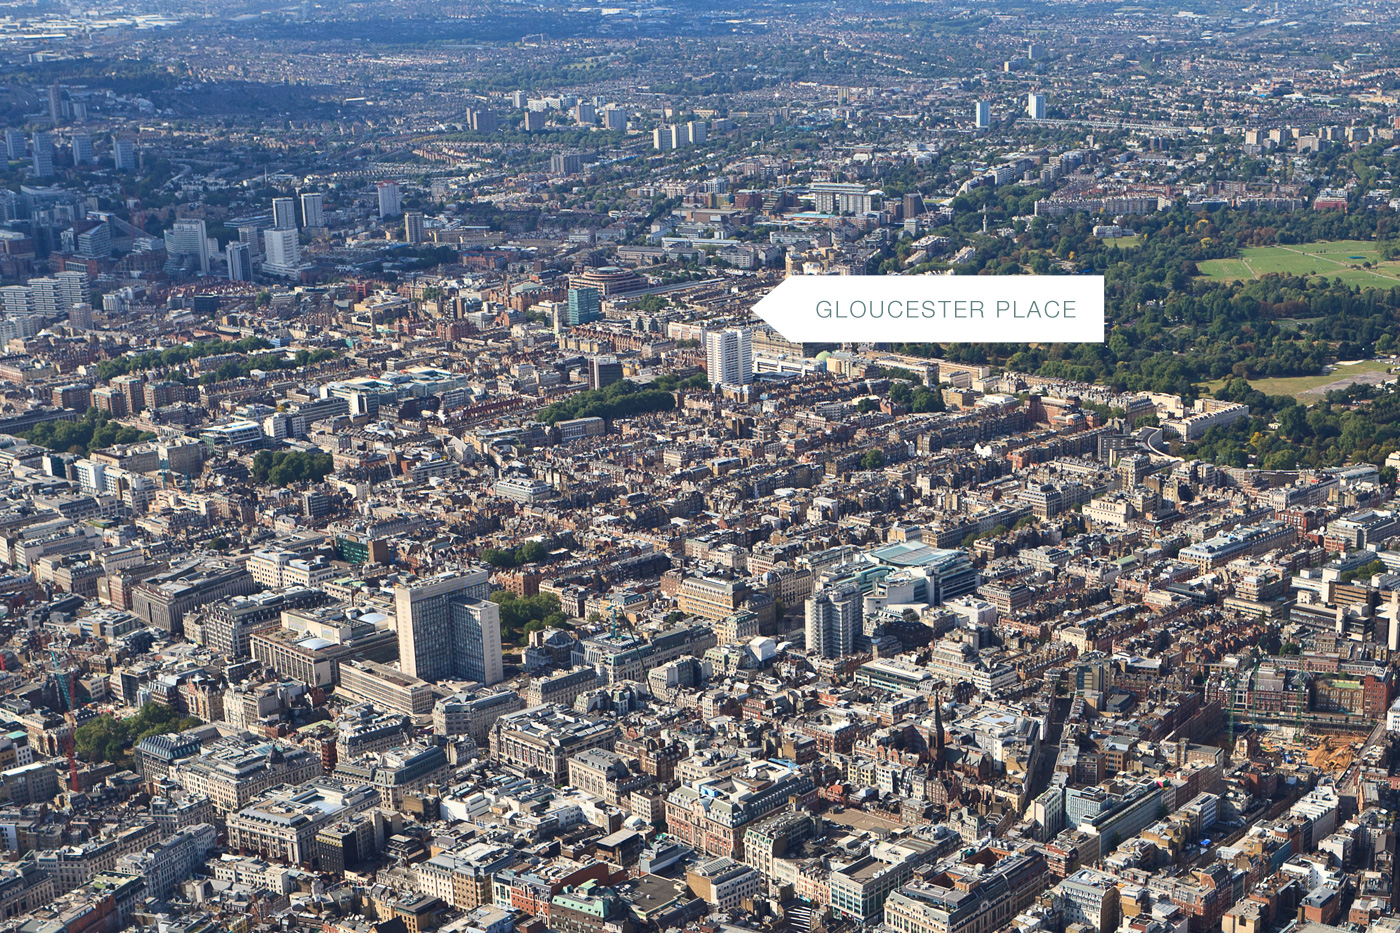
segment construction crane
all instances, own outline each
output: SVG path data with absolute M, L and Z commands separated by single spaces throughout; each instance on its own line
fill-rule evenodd
M 1252 667 L 1246 681 L 1246 707 L 1245 714 L 1247 724 L 1252 718 L 1252 708 L 1254 696 L 1253 686 L 1257 679 L 1257 674 L 1262 662 L 1262 656 L 1256 656 Z
M 616 664 L 629 654 L 640 659 L 640 645 L 635 637 L 635 629 L 624 614 L 622 623 L 633 636 L 634 645 L 629 652 L 622 652 L 613 659 L 613 663 Z M 613 603 L 610 608 L 610 638 L 614 640 L 619 637 L 619 617 L 617 604 Z
M 1301 743 L 1304 735 L 1304 727 L 1303 714 L 1307 704 L 1307 694 L 1306 687 L 1301 670 L 1298 670 L 1296 687 L 1297 697 L 1295 712 L 1295 722 L 1294 743 Z
M 66 677 L 62 670 L 56 650 L 50 645 L 50 653 L 52 662 L 54 666 L 54 670 L 65 705 L 65 710 L 71 712 L 74 708 Z
M 1232 756 L 1235 745 L 1236 721 L 1235 706 L 1238 683 L 1238 672 L 1231 670 L 1224 675 L 1227 692 L 1226 697 L 1226 705 L 1228 721 L 1228 749 L 1227 754 Z
M 73 735 L 69 732 L 63 736 L 62 744 L 67 757 L 69 776 L 69 789 L 76 792 L 82 790 L 78 772 Z M 71 713 L 74 708 L 72 696 L 65 673 L 62 671 L 56 650 L 50 645 L 50 653 L 59 687 L 63 698 L 66 710 Z

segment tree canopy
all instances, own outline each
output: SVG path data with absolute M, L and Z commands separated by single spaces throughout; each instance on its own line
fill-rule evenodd
M 254 456 L 251 474 L 254 481 L 260 485 L 268 485 L 282 487 L 304 481 L 319 482 L 334 469 L 333 457 L 324 453 L 288 450 L 284 451 L 260 451 Z
M 558 597 L 550 593 L 541 593 L 525 598 L 507 590 L 499 590 L 491 594 L 490 599 L 500 607 L 501 635 L 503 643 L 520 644 L 527 633 L 547 628 L 570 628 L 567 618 L 562 612 Z
M 96 372 L 99 379 L 108 380 L 115 376 L 155 369 L 170 368 L 209 356 L 228 353 L 250 353 L 271 348 L 271 344 L 262 338 L 250 337 L 234 342 L 214 341 L 194 341 L 165 349 L 125 355 L 98 363 Z
M 544 543 L 537 541 L 527 541 L 519 547 L 512 549 L 486 548 L 482 551 L 481 558 L 493 567 L 500 569 L 510 569 L 521 565 L 541 561 L 548 553 L 548 548 Z
M 112 421 L 107 414 L 94 407 L 89 409 L 80 420 L 69 422 L 58 421 L 42 423 L 17 434 L 32 443 L 59 452 L 67 452 L 86 457 L 94 450 L 99 450 L 118 444 L 131 444 L 150 439 L 152 434 Z
M 599 417 L 610 420 L 672 410 L 675 406 L 675 399 L 671 392 L 662 389 L 644 388 L 628 380 L 623 380 L 601 389 L 583 391 L 549 405 L 540 412 L 540 420 L 552 425 L 559 421 L 585 417 Z
M 182 731 L 202 725 L 202 721 L 193 717 L 181 717 L 176 710 L 163 704 L 147 701 L 135 716 L 119 719 L 110 714 L 101 716 L 78 727 L 74 734 L 74 752 L 77 757 L 92 763 L 110 762 L 130 766 L 134 746 L 148 736 Z
M 1250 416 L 1227 426 L 1212 427 L 1198 442 L 1184 447 L 1182 454 L 1231 467 L 1253 466 L 1274 471 L 1338 466 L 1361 461 L 1380 466 L 1390 452 L 1400 448 L 1400 387 L 1359 385 L 1328 392 L 1322 401 L 1309 408 L 1290 396 L 1265 396 L 1243 379 L 1230 378 L 1214 396 L 1250 406 Z

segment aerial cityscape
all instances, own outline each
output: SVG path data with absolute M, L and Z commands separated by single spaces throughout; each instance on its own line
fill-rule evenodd
M 548 2 L 14 3 L 0 21 L 0 933 L 1400 933 L 1400 6 L 1378 3 L 1059 0 L 553 4 Z M 985 342 L 951 342 L 937 319 L 814 342 L 754 311 L 783 282 L 822 296 L 858 275 L 911 299 L 955 276 L 1103 277 L 1103 340 L 1021 344 L 1013 322 L 990 322 Z

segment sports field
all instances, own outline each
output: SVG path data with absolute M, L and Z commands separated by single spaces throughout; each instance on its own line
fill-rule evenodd
M 1338 364 L 1330 368 L 1329 372 L 1308 376 L 1254 379 L 1250 381 L 1250 386 L 1268 396 L 1287 395 L 1297 397 L 1301 403 L 1315 401 L 1332 389 L 1339 389 L 1356 382 L 1383 382 L 1388 379 L 1389 363 L 1381 359 Z M 1217 380 L 1205 384 L 1207 389 L 1214 391 L 1221 387 L 1225 380 Z
M 1400 261 L 1382 262 L 1378 244 L 1374 242 L 1350 240 L 1346 241 L 1323 241 L 1288 246 L 1254 247 L 1243 249 L 1239 258 L 1202 261 L 1199 265 L 1200 272 L 1207 277 L 1225 280 L 1251 279 L 1271 274 L 1315 275 L 1341 279 L 1347 285 L 1389 288 L 1400 284 Z M 1361 267 L 1364 262 L 1372 263 L 1371 269 Z

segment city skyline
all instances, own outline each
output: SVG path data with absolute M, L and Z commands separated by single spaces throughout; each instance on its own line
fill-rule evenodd
M 588 6 L 407 1 L 367 4 L 12 6 L 0 37 L 0 340 L 0 933 L 1398 933 L 1400 889 L 1400 12 L 1386 5 L 916 1 Z

